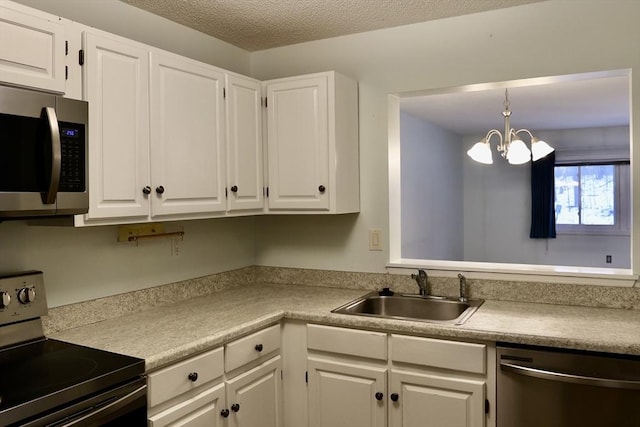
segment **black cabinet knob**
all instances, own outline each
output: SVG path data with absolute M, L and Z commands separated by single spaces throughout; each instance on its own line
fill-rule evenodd
M 157 194 L 163 194 L 165 190 L 163 186 L 157 186 L 155 190 Z
M 324 185 L 320 185 L 318 188 L 318 189 L 320 193 L 324 193 L 326 189 Z
M 227 418 L 229 415 L 229 410 L 227 409 L 223 409 L 220 414 L 223 418 Z
M 143 194 L 147 195 L 151 193 L 151 187 L 149 186 L 145 186 L 142 191 L 143 191 Z
M 197 372 L 193 372 L 188 374 L 188 379 L 193 382 L 197 381 L 198 377 L 198 373 Z
M 231 405 L 231 409 L 232 411 L 237 413 L 238 411 L 239 413 L 240 405 L 236 403 Z
M 255 346 L 255 350 L 258 352 L 262 352 L 263 348 L 263 345 L 262 344 L 258 344 Z
M 230 190 L 234 193 L 236 193 L 238 191 L 238 187 L 235 185 L 231 187 Z
M 399 395 L 396 393 L 392 393 L 390 396 L 390 397 L 393 402 L 397 402 L 399 399 Z
M 384 396 L 382 392 L 379 392 L 375 393 L 375 396 L 376 400 L 380 401 L 382 400 Z

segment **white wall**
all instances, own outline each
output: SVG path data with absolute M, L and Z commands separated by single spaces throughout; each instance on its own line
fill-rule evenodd
M 402 212 L 402 258 L 453 260 L 464 260 L 463 193 L 462 138 L 429 122 L 401 112 L 400 119 L 401 152 Z
M 95 227 L 76 229 L 69 227 L 28 227 L 24 221 L 9 221 L 0 223 L 0 271 L 12 271 L 35 269 L 44 271 L 49 307 L 106 296 L 253 265 L 255 265 L 254 218 L 248 217 L 184 222 L 177 224 L 184 227 L 185 234 L 180 256 L 172 256 L 170 240 L 164 239 L 142 242 L 138 246 L 117 242 L 118 227 Z M 249 74 L 249 52 L 115 0 L 18 0 L 22 4 L 205 62 L 233 71 Z
M 388 233 L 387 128 L 387 95 L 392 93 L 543 76 L 570 74 L 593 71 L 631 68 L 634 74 L 640 72 L 640 2 L 621 0 L 586 0 L 576 1 L 555 0 L 512 8 L 317 41 L 256 52 L 251 55 L 252 73 L 256 78 L 267 79 L 334 69 L 359 80 L 360 137 L 361 212 L 356 218 L 327 218 L 319 222 L 315 217 L 258 218 L 258 264 L 379 272 L 385 271 L 385 263 L 388 259 L 388 239 L 384 252 L 369 252 L 367 228 L 381 227 Z M 633 86 L 632 102 L 636 110 L 640 105 L 640 85 Z M 634 140 L 640 140 L 640 123 L 635 123 Z M 330 241 L 343 243 L 332 248 Z M 634 170 L 635 183 L 640 175 Z M 635 201 L 635 210 L 640 209 L 639 203 Z

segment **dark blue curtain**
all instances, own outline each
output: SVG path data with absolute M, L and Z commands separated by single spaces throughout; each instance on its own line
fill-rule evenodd
M 531 219 L 530 238 L 556 238 L 554 195 L 555 191 L 554 169 L 555 163 L 555 151 L 543 158 L 531 163 Z

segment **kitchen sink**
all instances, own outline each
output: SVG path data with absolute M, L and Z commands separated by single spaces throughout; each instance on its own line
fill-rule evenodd
M 480 306 L 485 300 L 472 300 L 460 301 L 454 298 L 435 296 L 425 296 L 410 294 L 381 295 L 377 292 L 372 292 L 333 310 L 332 313 L 366 316 L 381 318 L 408 320 L 459 325 L 465 322 Z

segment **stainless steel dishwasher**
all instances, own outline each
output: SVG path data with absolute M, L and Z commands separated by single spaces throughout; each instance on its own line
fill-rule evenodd
M 640 357 L 578 351 L 569 351 L 548 348 L 500 345 L 497 349 L 497 427 L 640 427 Z

